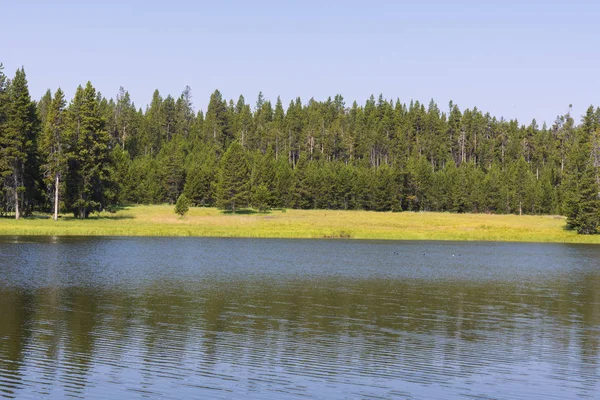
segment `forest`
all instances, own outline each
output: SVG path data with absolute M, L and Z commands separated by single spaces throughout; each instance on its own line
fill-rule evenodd
M 324 101 L 295 99 L 285 106 L 279 98 L 273 103 L 260 93 L 252 106 L 242 95 L 236 100 L 226 100 L 217 89 L 212 94 L 206 111 L 195 112 L 189 86 L 177 97 L 164 96 L 156 90 L 149 105 L 141 109 L 132 103 L 129 93 L 122 88 L 109 100 L 89 83 L 76 89 L 73 99 L 67 100 L 62 90 L 48 91 L 40 100 L 31 100 L 25 70 L 20 67 L 11 78 L 0 68 L 0 212 L 7 217 L 22 218 L 38 212 L 54 214 L 68 212 L 81 219 L 101 210 L 111 210 L 123 204 L 174 204 L 182 194 L 195 206 L 215 206 L 232 212 L 251 207 L 261 212 L 273 208 L 373 210 L 378 211 L 445 211 L 459 213 L 551 214 L 567 216 L 567 227 L 583 234 L 597 233 L 600 217 L 600 108 L 589 107 L 585 116 L 559 115 L 551 126 L 540 125 L 534 120 L 526 125 L 512 119 L 497 118 L 477 108 L 462 110 L 451 101 L 443 110 L 432 99 L 428 104 L 371 97 L 363 104 L 347 105 L 340 94 Z

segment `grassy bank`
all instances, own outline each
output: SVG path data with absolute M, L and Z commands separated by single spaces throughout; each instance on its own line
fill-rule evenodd
M 284 211 L 276 210 L 266 214 L 251 213 L 243 214 L 225 214 L 213 208 L 191 208 L 185 218 L 181 219 L 174 212 L 173 206 L 136 206 L 126 207 L 114 214 L 106 213 L 92 216 L 89 220 L 77 220 L 65 215 L 56 222 L 44 215 L 17 221 L 7 218 L 0 219 L 0 235 L 95 235 L 118 236 L 195 236 L 240 237 L 307 238 L 402 239 L 407 240 L 477 240 L 588 243 L 600 243 L 600 236 L 582 236 L 564 229 L 565 221 L 563 217 L 549 216 L 531 216 L 433 213 L 383 213 L 359 211 L 290 210 Z

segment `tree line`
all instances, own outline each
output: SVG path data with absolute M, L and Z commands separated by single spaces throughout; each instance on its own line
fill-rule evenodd
M 346 104 L 341 94 L 323 101 L 294 99 L 285 108 L 279 97 L 274 104 L 260 93 L 253 107 L 241 95 L 236 101 L 224 99 L 218 90 L 212 94 L 206 111 L 195 112 L 189 86 L 176 98 L 155 91 L 148 107 L 136 108 L 128 92 L 121 88 L 114 99 L 107 99 L 89 83 L 79 87 L 69 102 L 60 88 L 35 101 L 30 97 L 24 68 L 20 68 L 10 80 L 0 68 L 0 212 L 19 218 L 37 211 L 52 212 L 56 218 L 59 212 L 71 212 L 80 219 L 123 203 L 174 203 L 182 194 L 197 206 L 216 206 L 233 212 L 250 206 L 262 211 L 271 208 L 355 209 L 381 211 L 433 211 L 567 215 L 568 226 L 582 233 L 595 233 L 599 224 L 600 108 L 589 107 L 578 124 L 568 111 L 549 126 L 494 117 L 476 108 L 462 110 L 452 101 L 444 111 L 432 100 L 426 105 L 415 100 L 409 103 L 372 96 L 363 104 Z

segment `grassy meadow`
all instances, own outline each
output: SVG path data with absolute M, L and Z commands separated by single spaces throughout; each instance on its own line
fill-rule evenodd
M 56 222 L 46 215 L 39 215 L 17 221 L 9 218 L 0 218 L 0 235 L 37 235 L 56 236 L 61 235 L 98 236 L 195 236 L 230 237 L 390 239 L 407 240 L 473 240 L 496 241 L 589 243 L 600 243 L 600 235 L 584 236 L 565 230 L 565 218 L 557 216 L 532 216 L 403 212 L 399 213 L 381 212 L 317 210 L 274 210 L 264 214 L 249 212 L 234 214 L 224 213 L 214 208 L 191 208 L 185 217 L 181 218 L 174 213 L 174 207 L 169 205 L 155 205 L 149 206 L 138 205 L 125 207 L 114 214 L 108 213 L 94 214 L 89 220 L 79 220 L 65 214 Z

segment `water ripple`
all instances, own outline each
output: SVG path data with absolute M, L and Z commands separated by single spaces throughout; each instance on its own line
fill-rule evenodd
M 600 258 L 600 247 L 590 246 L 377 242 L 192 239 L 56 239 L 50 242 L 31 240 L 24 244 L 14 239 L 0 243 L 0 398 L 51 399 L 74 398 L 97 399 L 129 398 L 138 399 L 214 398 L 237 399 L 429 398 L 434 399 L 537 399 L 594 398 L 600 390 L 600 273 L 596 260 Z M 462 253 L 460 264 L 444 255 Z M 402 246 L 402 260 L 393 254 Z

